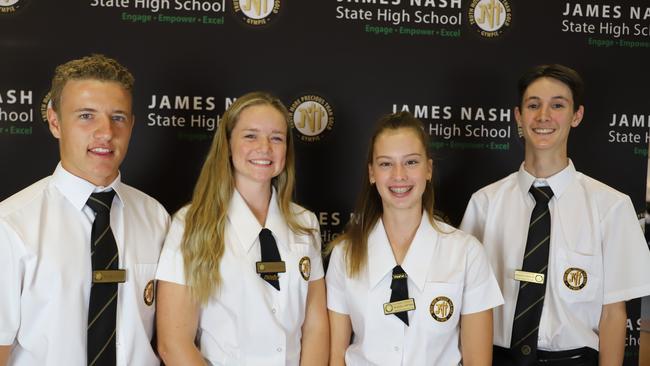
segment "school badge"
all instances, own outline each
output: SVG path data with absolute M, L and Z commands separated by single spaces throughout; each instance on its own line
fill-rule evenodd
M 146 305 L 150 306 L 153 304 L 155 297 L 155 282 L 154 280 L 150 280 L 145 287 L 143 294 L 143 298 Z
M 567 269 L 564 273 L 563 280 L 564 284 L 570 289 L 576 291 L 580 290 L 585 287 L 588 278 L 587 273 L 585 270 L 578 268 L 572 267 Z
M 308 281 L 310 277 L 311 269 L 311 264 L 309 256 L 305 256 L 300 259 L 299 264 L 299 269 L 302 276 L 305 281 Z
M 453 302 L 449 298 L 444 296 L 440 296 L 433 299 L 430 305 L 429 311 L 431 315 L 436 321 L 441 322 L 445 322 L 450 319 L 453 314 L 454 308 Z

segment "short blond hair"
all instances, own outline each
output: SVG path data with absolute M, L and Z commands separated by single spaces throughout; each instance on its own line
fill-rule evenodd
M 128 69 L 115 60 L 100 54 L 91 54 L 93 55 L 69 61 L 56 67 L 54 75 L 52 79 L 50 93 L 51 102 L 53 110 L 57 112 L 60 105 L 60 100 L 62 91 L 67 82 L 73 80 L 86 80 L 90 79 L 95 80 L 117 82 L 127 91 L 132 92 L 135 80 L 133 76 Z

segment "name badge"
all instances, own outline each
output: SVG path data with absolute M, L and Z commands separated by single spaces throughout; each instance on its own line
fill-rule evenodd
M 282 273 L 286 272 L 286 267 L 284 261 L 279 261 L 277 262 L 256 262 L 256 271 L 258 274 L 271 273 Z
M 413 298 L 392 302 L 387 303 L 383 304 L 384 314 L 387 315 L 404 312 L 412 310 L 415 310 L 415 303 Z
M 126 280 L 126 270 L 122 269 L 116 270 L 101 270 L 93 271 L 92 278 L 92 283 L 124 283 Z
M 518 281 L 533 283 L 540 284 L 544 284 L 545 276 L 544 274 L 540 273 L 530 272 L 518 270 L 516 270 L 514 275 L 514 279 Z

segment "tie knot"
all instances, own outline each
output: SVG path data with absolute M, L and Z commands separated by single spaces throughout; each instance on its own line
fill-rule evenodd
M 85 205 L 89 206 L 96 214 L 103 213 L 109 213 L 115 193 L 114 189 L 109 191 L 93 193 L 89 198 Z
M 267 240 L 274 240 L 272 232 L 267 228 L 262 228 L 262 229 L 259 234 L 259 237 L 260 241 Z
M 548 204 L 553 195 L 553 193 L 552 189 L 548 186 L 544 186 L 536 187 L 532 185 L 529 191 L 533 196 L 536 202 L 537 203 Z
M 399 279 L 406 279 L 407 277 L 407 275 L 403 269 L 400 265 L 397 265 L 393 268 L 392 277 L 394 280 Z

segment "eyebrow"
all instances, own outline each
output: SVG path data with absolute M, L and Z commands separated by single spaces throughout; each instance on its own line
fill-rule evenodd
M 556 96 L 554 96 L 549 99 L 559 99 L 564 100 L 568 102 L 570 101 L 570 99 L 564 96 L 560 95 Z M 530 100 L 541 100 L 541 98 L 537 96 L 530 96 L 523 101 L 526 102 Z
M 420 153 L 410 153 L 403 156 L 402 157 L 402 158 L 415 157 L 420 157 L 424 156 Z M 394 158 L 393 157 L 385 155 L 379 155 L 374 158 L 376 159 L 385 158 L 390 159 Z
M 97 113 L 98 111 L 97 109 L 91 108 L 80 108 L 75 110 L 74 109 L 74 113 L 85 112 L 90 112 Z M 128 115 L 129 113 L 125 111 L 121 110 L 114 110 L 116 111 L 112 111 L 111 114 L 123 114 Z
M 246 128 L 248 129 L 244 129 L 241 131 L 248 132 L 260 132 L 260 129 L 254 128 Z M 278 130 L 274 130 L 270 132 L 273 134 L 286 134 L 286 132 L 284 131 Z

